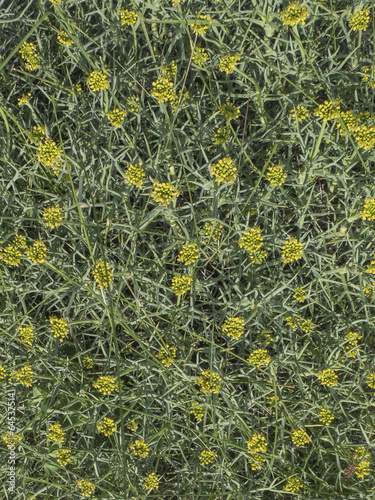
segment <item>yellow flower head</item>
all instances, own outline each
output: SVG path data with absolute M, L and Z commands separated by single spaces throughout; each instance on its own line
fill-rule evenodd
M 204 35 L 212 23 L 212 19 L 209 16 L 200 14 L 196 17 L 195 21 L 191 26 L 193 33 L 199 35 Z
M 23 94 L 20 99 L 19 97 L 18 104 L 20 106 L 21 106 L 28 103 L 31 97 L 31 93 L 26 93 L 28 94 Z
M 301 243 L 295 238 L 293 237 L 291 238 L 285 242 L 285 244 L 282 248 L 282 259 L 284 264 L 289 263 L 302 258 L 303 248 L 302 243 Z
M 19 337 L 20 337 L 22 343 L 29 345 L 32 345 L 34 334 L 34 330 L 32 326 L 23 326 L 25 327 L 20 327 L 19 333 Z
M 8 448 L 9 449 L 13 448 L 13 446 L 17 446 L 22 440 L 22 435 L 18 434 L 14 434 L 6 433 L 6 434 L 2 436 L 3 441 L 4 441 Z
M 303 287 L 296 287 L 295 289 L 295 293 L 293 294 L 293 298 L 299 302 L 303 303 L 306 300 L 306 296 L 305 291 Z
M 190 243 L 188 244 L 183 246 L 182 250 L 181 250 L 177 259 L 180 262 L 184 263 L 185 265 L 189 265 L 193 263 L 198 259 L 199 255 L 199 251 L 197 245 L 194 243 Z
M 43 218 L 45 222 L 46 226 L 51 227 L 49 228 L 54 228 L 59 226 L 62 220 L 62 218 L 61 209 L 59 205 L 54 206 L 56 207 L 49 207 L 44 210 L 43 214 Z
M 161 203 L 166 206 L 167 206 L 172 202 L 173 198 L 179 195 L 181 193 L 176 189 L 175 189 L 173 185 L 169 183 L 162 183 L 156 180 L 155 180 L 153 184 L 153 189 L 152 196 L 155 201 Z
M 255 262 L 260 255 L 261 254 L 260 249 L 263 245 L 263 241 L 264 239 L 261 235 L 261 228 L 257 226 L 253 228 L 252 227 L 249 231 L 245 231 L 239 240 L 239 244 L 240 248 L 243 248 L 249 252 L 252 261 Z
M 31 366 L 27 364 L 14 373 L 12 379 L 27 387 L 31 387 L 34 373 Z
M 66 467 L 66 465 L 70 462 L 71 458 L 71 450 L 69 449 L 61 449 L 57 450 L 57 461 L 61 466 Z
M 211 171 L 212 175 L 216 178 L 215 180 L 220 183 L 233 183 L 237 176 L 237 169 L 235 165 L 234 160 L 229 157 L 221 158 L 216 164 L 211 165 Z
M 346 352 L 348 357 L 356 357 L 356 356 L 359 352 L 358 342 L 362 337 L 362 336 L 355 332 L 349 332 L 345 337 L 344 342 L 346 342 L 345 349 Z
M 297 118 L 297 121 L 302 121 L 308 118 L 309 114 L 309 112 L 306 107 L 305 107 L 301 105 L 297 106 L 295 113 Z M 293 116 L 294 115 L 294 111 L 292 111 Z
M 291 3 L 281 12 L 280 16 L 283 22 L 283 25 L 288 25 L 293 26 L 299 24 L 305 25 L 305 21 L 309 14 L 308 9 L 304 6 L 302 6 L 298 3 Z
M 212 451 L 211 451 L 206 450 L 202 451 L 199 458 L 202 465 L 208 465 L 214 462 L 214 461 L 217 457 L 217 453 Z
M 292 493 L 296 493 L 303 488 L 303 485 L 301 481 L 297 478 L 289 478 L 287 481 L 286 485 L 284 487 L 284 491 L 290 492 Z
M 370 374 L 369 374 L 367 378 L 367 384 L 370 388 L 375 389 L 375 372 Z
M 21 260 L 22 254 L 19 248 L 14 245 L 8 245 L 7 247 L 3 249 L 2 256 L 2 260 L 6 263 L 13 266 L 18 266 Z
M 100 376 L 97 381 L 92 386 L 104 395 L 108 395 L 115 391 L 116 387 L 115 382 L 116 384 L 116 380 L 115 377 L 111 376 Z
M 77 481 L 77 485 L 78 487 L 81 491 L 82 496 L 89 496 L 93 494 L 95 490 L 95 486 L 91 483 L 85 480 L 81 479 Z
M 188 276 L 181 275 L 181 276 L 177 275 L 172 278 L 172 282 L 171 287 L 174 293 L 178 296 L 180 296 L 186 293 L 190 289 L 193 279 L 192 277 Z
M 177 72 L 177 66 L 174 60 L 168 65 L 164 66 L 161 71 L 162 75 L 167 77 L 168 79 L 172 80 L 176 74 Z
M 318 373 L 318 377 L 320 380 L 322 385 L 331 386 L 337 386 L 338 384 L 338 377 L 334 370 L 330 369 L 325 369 Z
M 339 118 L 340 119 L 337 124 L 338 129 L 339 127 L 340 133 L 341 135 L 346 136 L 347 134 L 346 129 L 350 132 L 352 132 L 356 130 L 359 125 L 359 116 L 354 114 L 353 111 L 348 111 L 344 112 L 342 111 L 337 119 Z M 339 122 L 342 121 L 345 126 L 345 127 Z
M 240 113 L 233 103 L 227 102 L 220 106 L 219 109 L 220 113 L 229 121 L 234 120 L 238 118 Z
M 151 93 L 151 95 L 157 99 L 160 103 L 173 100 L 175 96 L 175 90 L 173 87 L 173 83 L 167 76 L 162 76 L 152 83 L 153 87 Z
M 240 54 L 237 54 L 233 55 L 226 55 L 221 58 L 219 67 L 220 71 L 223 71 L 229 74 L 233 73 L 234 69 L 238 62 L 240 58 Z
M 108 287 L 111 283 L 112 281 L 113 273 L 110 268 L 108 263 L 103 261 L 104 260 L 99 260 L 97 263 L 95 268 L 93 272 L 93 275 L 99 287 L 103 289 Z
M 32 246 L 27 249 L 25 253 L 26 253 L 27 257 L 35 264 L 42 263 L 44 262 L 47 254 L 47 248 L 45 244 L 41 241 L 36 241 Z
M 375 88 L 375 66 L 373 65 L 368 67 L 363 68 L 362 73 L 364 73 L 363 78 L 362 76 L 362 81 L 368 84 L 371 88 Z
M 130 11 L 126 9 L 122 9 L 121 8 L 120 13 L 121 26 L 126 26 L 124 27 L 130 26 L 136 23 L 137 19 L 137 15 L 134 11 Z
M 193 57 L 193 61 L 197 66 L 202 67 L 206 64 L 209 58 L 208 54 L 207 53 L 204 48 L 196 47 L 195 46 Z
M 215 241 L 219 240 L 222 234 L 222 224 L 219 223 L 215 221 L 211 224 L 209 223 L 205 223 L 204 232 L 205 230 L 205 237 L 211 237 Z
M 137 163 L 139 164 L 130 165 L 125 174 L 126 181 L 131 184 L 139 188 L 142 187 L 143 182 L 146 174 L 145 173 L 144 169 L 142 167 L 142 162 Z
M 6 371 L 2 365 L 0 363 L 0 378 L 1 380 L 5 378 L 6 374 Z
M 366 150 L 374 148 L 375 144 L 375 127 L 367 127 L 366 125 L 362 125 L 357 127 L 354 131 L 354 136 L 357 141 L 359 146 Z
M 267 442 L 264 436 L 256 431 L 248 442 L 247 440 L 247 445 L 248 451 L 250 455 L 250 462 L 252 470 L 261 470 L 263 466 L 266 461 L 264 457 L 260 453 L 267 453 Z
M 47 436 L 48 440 L 62 444 L 64 440 L 64 432 L 61 427 L 60 423 L 56 422 L 56 423 L 52 425 L 49 427 Z
M 87 83 L 92 91 L 95 92 L 109 88 L 109 84 L 106 73 L 98 70 L 94 70 L 89 76 L 87 80 Z
M 197 384 L 201 386 L 202 393 L 210 393 L 219 394 L 220 390 L 220 385 L 222 381 L 221 377 L 214 372 L 210 370 L 206 370 L 201 373 L 200 379 L 199 377 Z
M 200 405 L 199 402 L 193 400 L 192 407 L 189 413 L 193 415 L 197 421 L 198 423 L 203 418 L 205 411 L 205 410 L 204 406 Z
M 144 482 L 144 486 L 146 490 L 153 490 L 153 489 L 157 490 L 159 487 L 159 479 L 155 473 L 151 473 L 145 478 Z
M 319 421 L 328 426 L 334 419 L 334 416 L 331 410 L 326 409 L 322 408 L 319 414 Z
M 355 451 L 354 457 L 355 467 L 356 465 L 355 471 L 356 475 L 360 478 L 362 478 L 370 474 L 370 464 L 369 460 L 366 459 L 370 457 L 370 453 L 366 453 L 366 449 L 362 446 L 363 447 L 358 447 Z
M 177 349 L 175 346 L 171 346 L 167 344 L 166 347 L 162 347 L 157 354 L 156 357 L 160 359 L 161 363 L 168 368 L 169 367 L 174 363 L 176 356 Z
M 267 350 L 263 349 L 255 349 L 250 355 L 248 359 L 248 362 L 253 365 L 257 367 L 261 366 L 264 363 L 267 367 L 270 362 L 271 362 L 271 358 L 268 354 Z
M 310 440 L 309 437 L 306 432 L 302 429 L 298 429 L 292 432 L 292 440 L 296 447 L 297 446 L 303 446 L 308 443 L 309 443 Z
M 353 31 L 361 31 L 366 30 L 370 20 L 370 10 L 368 9 L 363 9 L 358 12 L 354 14 L 351 14 L 349 23 L 349 27 L 353 29 Z
M 363 220 L 368 220 L 375 221 L 375 198 L 369 198 L 369 197 L 365 199 L 364 207 L 361 213 L 361 216 Z
M 71 46 L 73 43 L 73 41 L 66 32 L 62 31 L 59 31 L 57 35 L 57 38 L 60 43 L 65 46 Z
M 31 140 L 35 143 L 39 143 L 44 139 L 45 135 L 45 128 L 41 126 L 34 126 L 31 132 L 30 133 Z
M 135 455 L 141 458 L 145 458 L 148 456 L 149 452 L 149 447 L 144 440 L 136 440 L 132 445 L 131 443 L 130 448 L 133 452 L 134 454 Z
M 131 432 L 135 432 L 138 428 L 138 423 L 133 420 L 131 421 L 129 421 L 126 426 L 128 430 L 133 431 Z
M 274 186 L 279 186 L 283 185 L 287 176 L 284 173 L 283 168 L 281 164 L 278 164 L 280 165 L 269 167 L 267 170 L 267 177 L 271 184 L 276 185 Z
M 321 103 L 315 112 L 315 115 L 321 118 L 322 118 L 323 121 L 327 121 L 332 119 L 336 119 L 340 117 L 340 105 L 339 101 L 328 101 L 326 100 L 322 105 Z
M 49 321 L 51 325 L 51 331 L 54 337 L 54 338 L 58 338 L 62 342 L 64 339 L 69 333 L 68 322 L 68 320 L 64 318 L 58 318 L 53 316 L 49 318 Z
M 107 117 L 113 126 L 114 127 L 120 127 L 122 124 L 127 114 L 126 110 L 121 110 L 117 108 L 107 113 Z
M 114 420 L 106 417 L 97 425 L 97 429 L 106 436 L 112 435 L 114 433 L 116 428 Z
M 48 138 L 45 142 L 40 144 L 37 155 L 38 160 L 45 166 L 53 166 L 61 160 L 61 149 L 57 146 L 55 142 Z
M 231 337 L 235 340 L 239 339 L 245 332 L 245 322 L 244 317 L 240 316 L 241 317 L 237 317 L 229 316 L 225 321 L 222 326 L 222 330 L 225 335 Z
M 214 133 L 215 144 L 219 145 L 229 141 L 230 137 L 228 128 L 225 126 L 221 126 L 223 127 L 219 127 L 219 128 L 215 134 Z

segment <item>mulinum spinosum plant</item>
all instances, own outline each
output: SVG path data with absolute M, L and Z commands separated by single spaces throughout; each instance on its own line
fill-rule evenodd
M 16 455 L 17 489 L 2 496 L 119 500 L 125 498 L 259 499 L 371 499 L 375 490 L 375 430 L 372 416 L 375 405 L 375 206 L 374 167 L 375 140 L 373 39 L 375 12 L 373 2 L 317 1 L 250 2 L 173 0 L 147 2 L 55 0 L 24 1 L 2 1 L 1 31 L 0 142 L 1 146 L 0 247 L 0 380 L 1 388 L 0 453 L 8 460 L 13 450 Z M 10 467 L 8 461 L 0 473 L 5 492 Z

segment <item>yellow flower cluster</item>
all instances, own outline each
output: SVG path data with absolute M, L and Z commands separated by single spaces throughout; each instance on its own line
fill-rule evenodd
M 244 248 L 249 252 L 251 261 L 254 263 L 259 264 L 266 258 L 268 254 L 265 250 L 259 250 L 263 245 L 263 237 L 261 236 L 261 232 L 260 227 L 255 227 L 250 229 L 250 231 L 245 231 L 239 240 L 239 244 L 240 248 Z
M 18 434 L 12 434 L 6 433 L 6 434 L 2 436 L 2 438 L 9 450 L 10 449 L 14 446 L 17 446 L 22 440 L 22 435 Z
M 375 198 L 371 198 L 367 197 L 364 204 L 363 209 L 361 213 L 361 218 L 364 220 L 370 220 L 375 221 Z
M 6 263 L 13 266 L 18 266 L 21 260 L 22 254 L 21 250 L 16 246 L 11 244 L 4 248 L 2 250 L 1 255 L 1 259 Z
M 151 95 L 157 99 L 159 103 L 173 100 L 175 96 L 175 91 L 173 83 L 170 79 L 165 76 L 162 76 L 152 83 L 153 87 L 151 93 Z
M 106 436 L 110 436 L 114 433 L 116 428 L 114 420 L 109 418 L 105 417 L 97 426 L 98 431 L 102 433 Z
M 45 128 L 41 126 L 34 126 L 31 132 L 30 133 L 31 140 L 35 143 L 39 143 L 44 139 L 45 135 Z
M 370 10 L 368 9 L 363 9 L 359 11 L 359 12 L 351 14 L 349 23 L 349 27 L 353 29 L 353 31 L 361 31 L 366 30 L 370 20 Z
M 162 75 L 166 76 L 168 79 L 172 80 L 176 74 L 177 72 L 177 66 L 174 60 L 168 65 L 164 66 L 161 71 Z
M 375 389 L 375 373 L 371 373 L 367 378 L 367 384 L 370 388 Z
M 327 121 L 332 119 L 336 119 L 340 117 L 340 105 L 339 101 L 328 101 L 326 100 L 322 105 L 321 103 L 315 112 L 315 115 L 321 118 L 322 118 L 323 121 Z
M 31 93 L 26 93 L 28 94 L 23 94 L 20 99 L 19 97 L 18 104 L 20 106 L 21 106 L 28 103 L 31 97 Z
M 271 357 L 268 354 L 267 350 L 263 349 L 255 349 L 250 355 L 248 359 L 248 362 L 253 365 L 257 367 L 261 366 L 264 363 L 267 367 L 271 361 Z
M 318 373 L 318 377 L 320 380 L 322 385 L 331 386 L 337 386 L 338 384 L 338 377 L 334 370 L 330 369 L 325 369 Z
M 138 423 L 133 420 L 131 421 L 129 421 L 126 426 L 128 430 L 133 431 L 131 432 L 135 432 L 138 428 Z
M 375 145 L 375 127 L 367 127 L 366 125 L 362 125 L 358 127 L 357 127 L 354 132 L 354 136 L 357 141 L 359 146 L 366 150 L 373 148 Z
M 109 88 L 109 84 L 106 72 L 102 72 L 99 70 L 94 70 L 89 76 L 87 80 L 87 83 L 90 88 L 93 92 L 95 92 Z
M 51 227 L 49 228 L 54 228 L 59 226 L 62 220 L 61 207 L 58 205 L 54 207 L 49 207 L 44 210 L 43 214 L 43 218 L 45 222 L 46 226 Z
M 49 427 L 47 436 L 48 440 L 53 441 L 51 442 L 62 444 L 64 440 L 64 432 L 61 427 L 60 423 L 56 422 L 56 423 L 52 425 Z
M 368 84 L 371 88 L 375 88 L 375 66 L 373 65 L 368 67 L 363 68 L 362 73 L 363 71 L 364 75 L 362 78 L 362 81 Z
M 209 223 L 205 223 L 204 232 L 205 230 L 205 236 L 208 237 L 212 237 L 213 240 L 217 241 L 220 237 L 222 234 L 222 224 L 219 223 L 215 221 L 211 224 Z
M 219 109 L 220 113 L 229 121 L 234 120 L 238 118 L 240 113 L 233 103 L 227 102 L 220 106 Z
M 308 9 L 304 6 L 302 6 L 298 3 L 291 3 L 281 12 L 280 16 L 282 21 L 283 21 L 283 25 L 288 25 L 293 26 L 299 24 L 305 25 L 305 21 L 309 14 Z
M 229 132 L 226 126 L 221 126 L 214 135 L 215 144 L 218 145 L 222 144 L 228 141 L 229 141 L 230 135 L 229 137 Z
M 302 489 L 303 486 L 301 482 L 298 478 L 289 478 L 287 481 L 287 482 L 283 489 L 288 492 L 295 493 Z
M 225 73 L 229 74 L 233 73 L 234 69 L 238 62 L 240 58 L 240 54 L 237 54 L 233 55 L 226 55 L 221 58 L 220 61 L 219 67 L 220 71 L 227 72 Z
M 365 447 L 358 447 L 355 451 L 354 459 L 356 467 L 355 472 L 358 477 L 361 478 L 370 474 L 370 464 L 369 460 L 366 459 L 370 457 L 370 453 L 366 453 Z
M 191 26 L 193 32 L 197 35 L 204 35 L 209 27 L 210 27 L 212 23 L 212 19 L 208 16 L 206 15 L 198 14 L 194 22 Z
M 142 162 L 137 163 L 139 164 L 130 165 L 125 174 L 126 181 L 131 184 L 139 188 L 142 187 L 143 182 L 146 174 L 145 173 L 144 169 L 142 167 Z
M 340 115 L 336 118 L 341 120 L 345 126 L 344 128 L 339 121 L 337 124 L 338 127 L 341 135 L 345 136 L 347 135 L 346 130 L 346 129 L 350 132 L 352 132 L 356 130 L 359 125 L 359 116 L 353 113 L 353 111 L 348 111 L 344 112 L 340 112 Z
M 207 53 L 204 48 L 198 47 L 197 46 L 194 50 L 193 57 L 193 62 L 198 65 L 196 66 L 202 67 L 205 65 L 208 60 L 209 57 Z
M 345 349 L 346 353 L 347 351 L 347 356 L 351 358 L 356 356 L 358 352 L 359 354 L 358 339 L 359 341 L 362 337 L 362 336 L 355 332 L 349 332 L 345 337 L 344 341 L 348 343 L 346 344 Z
M 41 241 L 36 241 L 32 246 L 27 249 L 25 253 L 26 253 L 27 257 L 35 264 L 39 263 L 43 263 L 45 260 L 47 252 L 47 248 L 45 244 Z
M 153 184 L 153 189 L 152 196 L 155 202 L 159 202 L 166 206 L 168 206 L 171 202 L 174 197 L 179 195 L 181 193 L 170 183 L 162 183 L 156 180 L 155 180 Z
M 57 35 L 57 38 L 60 43 L 65 46 L 71 46 L 73 43 L 73 41 L 66 32 L 62 31 L 59 31 Z
M 92 273 L 99 287 L 103 289 L 109 287 L 112 281 L 113 273 L 110 268 L 108 263 L 102 260 L 102 259 L 97 262 L 97 263 L 93 272 Z
M 113 126 L 114 127 L 120 127 L 122 124 L 127 114 L 126 110 L 121 110 L 117 108 L 108 112 L 106 115 L 109 120 Z
M 0 380 L 4 379 L 6 375 L 6 371 L 2 365 L 0 363 Z
M 267 170 L 267 177 L 271 184 L 278 186 L 279 186 L 283 185 L 287 176 L 284 173 L 283 168 L 281 164 L 278 164 L 280 165 L 269 167 Z
M 63 318 L 58 318 L 54 316 L 53 316 L 49 318 L 49 321 L 51 325 L 51 331 L 54 337 L 54 338 L 58 338 L 62 342 L 67 335 L 69 334 L 68 321 L 67 319 Z
M 34 373 L 31 366 L 28 364 L 16 371 L 17 372 L 12 372 L 11 377 L 11 379 L 27 387 L 31 387 L 33 380 Z
M 182 250 L 181 250 L 177 259 L 178 261 L 183 263 L 187 266 L 193 263 L 197 260 L 199 256 L 199 252 L 198 247 L 195 243 L 190 243 L 188 244 L 183 246 Z
M 239 339 L 245 332 L 245 322 L 244 317 L 240 316 L 241 317 L 237 317 L 229 316 L 225 321 L 222 326 L 222 330 L 225 335 L 231 337 L 235 340 Z
M 88 481 L 81 479 L 77 481 L 77 485 L 78 487 L 81 491 L 82 496 L 89 496 L 93 494 L 95 490 L 95 486 L 93 484 Z
M 324 425 L 328 425 L 334 420 L 334 416 L 331 410 L 325 409 L 321 409 L 320 413 L 319 414 L 319 421 L 323 423 Z
M 85 369 L 92 369 L 94 365 L 93 363 L 93 359 L 88 356 L 85 356 L 82 361 L 82 363 Z
M 172 278 L 172 282 L 171 287 L 173 292 L 178 296 L 180 296 L 187 292 L 190 289 L 193 278 L 189 276 L 181 275 L 182 276 L 177 275 Z
M 61 160 L 61 149 L 57 146 L 55 142 L 48 138 L 45 142 L 40 144 L 37 155 L 38 160 L 45 166 L 53 166 Z
M 216 178 L 216 181 L 223 183 L 233 183 L 237 176 L 237 170 L 234 161 L 230 157 L 226 157 L 221 159 L 215 164 L 211 165 L 211 171 L 212 175 Z
M 309 114 L 309 112 L 307 108 L 301 105 L 298 105 L 296 109 L 295 114 L 297 118 L 297 121 L 302 121 L 308 118 Z M 292 111 L 292 115 L 294 116 L 294 111 Z
M 121 9 L 120 12 L 119 16 L 120 14 L 121 25 L 124 26 L 130 26 L 136 23 L 137 19 L 137 15 L 134 11 L 130 11 L 126 9 Z
M 134 454 L 135 455 L 141 458 L 145 458 L 148 456 L 149 452 L 149 447 L 144 440 L 136 440 L 132 445 L 131 443 L 130 448 L 133 452 Z
M 168 368 L 169 367 L 174 363 L 176 356 L 177 349 L 175 346 L 171 346 L 167 344 L 166 347 L 162 347 L 159 351 L 156 357 L 160 359 L 161 363 Z
M 217 453 L 212 451 L 205 450 L 203 451 L 202 451 L 199 457 L 199 459 L 202 465 L 208 465 L 214 462 L 214 461 L 217 457 Z
M 27 43 L 25 42 L 22 46 L 19 52 L 22 59 L 24 60 L 26 69 L 32 71 L 36 69 L 40 66 L 40 60 L 35 45 L 32 43 Z
M 60 449 L 58 450 L 57 451 L 57 461 L 60 465 L 64 467 L 70 462 L 71 458 L 71 450 L 69 449 Z
M 372 273 L 370 274 L 375 274 L 375 259 L 371 261 L 367 268 L 367 272 Z
M 295 289 L 295 293 L 293 294 L 293 298 L 302 303 L 306 300 L 306 296 L 305 291 L 303 287 L 296 287 Z
M 115 381 L 116 383 L 115 377 L 111 376 L 100 376 L 96 382 L 94 382 L 93 387 L 103 394 L 108 395 L 115 391 Z
M 201 386 L 202 393 L 212 393 L 219 394 L 220 390 L 220 385 L 222 381 L 221 377 L 214 372 L 210 370 L 206 370 L 201 373 L 200 379 L 199 377 L 197 384 Z
M 303 248 L 302 243 L 301 243 L 295 238 L 293 237 L 291 238 L 285 242 L 285 244 L 282 248 L 282 259 L 284 264 L 294 262 L 292 261 L 298 260 L 302 258 Z
M 248 442 L 247 440 L 247 445 L 248 451 L 250 455 L 250 461 L 252 470 L 260 470 L 263 466 L 265 462 L 265 458 L 260 455 L 260 453 L 267 453 L 267 442 L 265 438 L 262 434 L 256 432 Z
M 205 411 L 205 410 L 204 406 L 200 405 L 199 402 L 195 401 L 194 400 L 192 404 L 192 408 L 190 411 L 191 414 L 194 415 L 194 416 L 198 423 L 203 418 Z
M 144 482 L 144 486 L 146 490 L 151 490 L 155 489 L 155 490 L 159 488 L 159 479 L 155 473 L 151 473 L 145 478 Z
M 305 319 L 301 319 L 297 321 L 301 329 L 306 333 L 310 333 L 313 331 L 314 327 L 314 325 L 310 319 L 304 320 Z
M 310 441 L 309 437 L 306 432 L 302 429 L 298 429 L 292 432 L 292 440 L 295 445 L 295 446 L 300 447 L 298 446 L 303 446 L 309 442 Z
M 19 337 L 20 337 L 22 343 L 29 345 L 32 345 L 33 340 L 34 336 L 34 330 L 32 326 L 23 326 L 25 327 L 20 327 L 19 333 Z

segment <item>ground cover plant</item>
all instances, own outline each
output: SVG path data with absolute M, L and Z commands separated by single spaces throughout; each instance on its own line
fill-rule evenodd
M 97 0 L 6 0 L 1 3 L 0 121 L 1 161 L 1 319 L 0 383 L 1 387 L 1 498 L 28 499 L 290 499 L 370 499 L 374 495 L 375 363 L 374 351 L 375 239 L 374 3 L 324 0 L 298 3 L 269 0 L 151 0 L 147 1 Z M 16 489 L 10 492 L 8 483 L 10 448 L 16 452 Z M 7 406 L 10 392 L 15 396 L 15 432 L 9 432 Z

